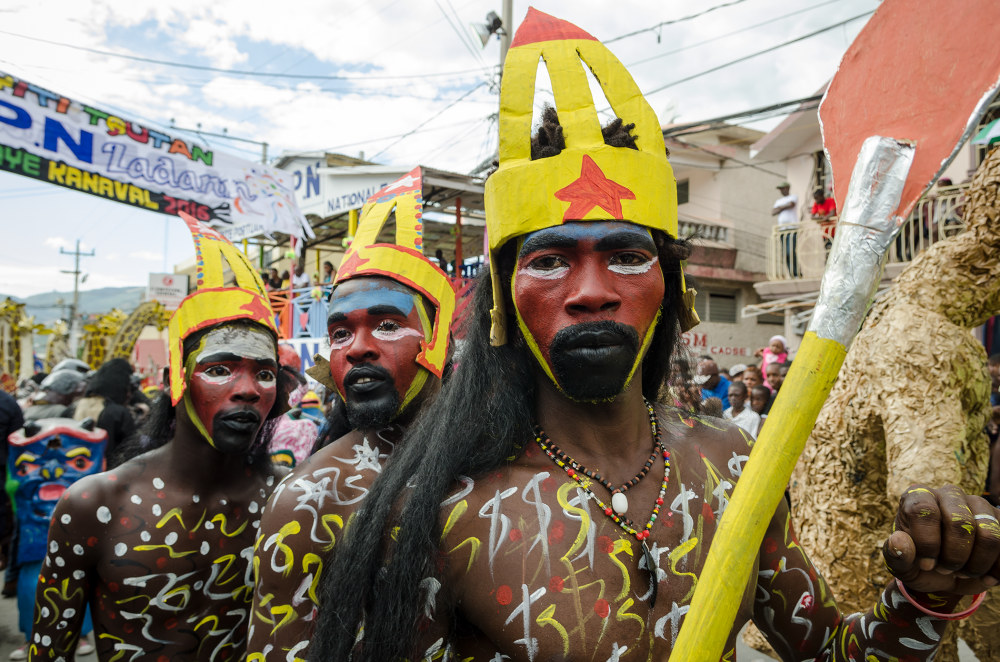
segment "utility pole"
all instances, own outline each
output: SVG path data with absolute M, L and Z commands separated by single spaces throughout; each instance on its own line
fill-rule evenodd
M 506 55 L 511 43 L 514 30 L 513 25 L 512 0 L 503 0 L 502 5 L 502 29 L 499 35 L 500 39 L 500 66 L 502 75 L 503 68 Z
M 94 249 L 88 253 L 80 252 L 80 240 L 76 239 L 76 251 L 70 252 L 60 248 L 60 254 L 69 255 L 74 255 L 74 268 L 72 271 L 68 270 L 61 270 L 61 273 L 73 274 L 74 278 L 74 282 L 73 301 L 71 306 L 70 325 L 70 349 L 71 355 L 76 358 L 80 332 L 78 316 L 79 293 L 80 261 L 80 257 L 93 257 L 95 253 Z

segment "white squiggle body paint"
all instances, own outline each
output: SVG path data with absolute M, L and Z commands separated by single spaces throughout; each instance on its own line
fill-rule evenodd
M 654 265 L 658 263 L 658 258 L 655 257 L 650 260 L 641 264 L 632 265 L 610 264 L 608 267 L 609 271 L 623 275 L 639 275 L 647 273 Z

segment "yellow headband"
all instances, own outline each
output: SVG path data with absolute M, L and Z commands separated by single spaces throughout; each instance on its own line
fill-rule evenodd
M 446 274 L 423 255 L 422 224 L 422 173 L 419 167 L 369 198 L 363 208 L 358 225 L 358 231 L 345 255 L 337 274 L 335 284 L 357 277 L 376 276 L 390 278 L 415 290 L 427 298 L 435 308 L 436 313 L 429 340 L 423 340 L 415 361 L 440 379 L 447 354 L 450 328 L 456 307 L 454 288 Z M 379 234 L 393 211 L 395 211 L 396 244 L 377 243 Z
M 506 343 L 506 316 L 497 260 L 500 248 L 510 239 L 569 221 L 622 220 L 677 236 L 676 184 L 656 115 L 621 62 L 598 40 L 572 24 L 531 8 L 515 35 L 505 61 L 500 98 L 499 129 L 499 169 L 485 182 L 485 201 L 494 301 L 490 342 L 497 346 Z M 566 146 L 558 155 L 531 161 L 530 146 L 535 80 L 539 57 L 545 61 Z M 589 67 L 615 112 L 626 124 L 634 123 L 637 150 L 606 145 L 584 67 Z M 682 326 L 689 328 L 697 323 L 692 291 L 683 293 L 688 315 L 683 315 Z
M 192 333 L 230 320 L 247 319 L 263 325 L 278 337 L 274 317 L 262 280 L 245 255 L 209 226 L 198 221 L 184 212 L 179 213 L 191 231 L 196 253 L 196 290 L 185 298 L 169 321 L 170 383 L 171 402 L 176 406 L 184 396 L 186 381 L 183 363 L 183 342 Z M 224 284 L 224 270 L 227 265 L 234 274 L 236 284 L 227 288 Z

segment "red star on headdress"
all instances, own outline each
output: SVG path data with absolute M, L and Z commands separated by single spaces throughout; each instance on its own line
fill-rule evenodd
M 259 296 L 254 296 L 250 301 L 242 305 L 239 310 L 251 313 L 254 319 L 262 321 L 272 319 L 273 313 L 268 308 Z
M 627 188 L 607 178 L 599 167 L 588 154 L 583 156 L 581 176 L 577 180 L 555 193 L 557 199 L 571 204 L 564 214 L 563 220 L 580 220 L 594 207 L 599 207 L 610 214 L 615 219 L 621 220 L 623 216 L 621 199 L 634 200 L 636 195 Z

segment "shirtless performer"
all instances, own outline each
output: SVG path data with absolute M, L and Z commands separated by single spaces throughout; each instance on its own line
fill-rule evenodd
M 83 478 L 70 487 L 53 512 L 46 558 L 36 594 L 35 622 L 29 654 L 31 660 L 72 659 L 85 610 L 90 605 L 99 660 L 236 660 L 244 657 L 252 586 L 251 556 L 260 513 L 276 481 L 267 452 L 268 419 L 281 414 L 276 329 L 262 282 L 243 254 L 209 227 L 185 216 L 194 238 L 199 268 L 196 277 L 199 288 L 185 299 L 170 320 L 169 400 L 166 394 L 154 403 L 148 433 L 161 445 L 105 473 Z M 236 287 L 223 286 L 224 261 L 235 273 Z
M 310 655 L 321 660 L 383 660 L 667 660 L 718 524 L 754 440 L 726 421 L 696 418 L 656 403 L 681 329 L 695 322 L 681 269 L 685 246 L 678 242 L 675 187 L 655 116 L 623 68 L 598 41 L 572 25 L 530 9 L 508 52 L 501 92 L 500 167 L 486 185 L 492 280 L 480 282 L 459 369 L 414 425 L 376 482 L 325 570 L 320 593 L 322 604 Z M 723 660 L 735 659 L 735 636 L 751 616 L 784 659 L 929 659 L 959 598 L 997 584 L 1000 532 L 994 508 L 953 488 L 913 487 L 905 494 L 885 551 L 889 566 L 902 583 L 891 582 L 870 612 L 844 617 L 795 538 L 784 501 L 775 513 L 759 551 L 757 570 L 744 593 Z M 533 77 L 541 56 L 549 72 L 562 126 L 551 111 L 529 150 Z M 580 58 L 590 67 L 619 118 L 602 134 Z
M 456 296 L 446 275 L 422 254 L 420 241 L 421 181 L 419 168 L 376 194 L 365 205 L 357 234 L 341 265 L 330 300 L 328 326 L 331 351 L 329 362 L 319 360 L 310 374 L 341 394 L 352 431 L 307 459 L 277 487 L 264 512 L 254 560 L 257 575 L 248 652 L 250 661 L 306 659 L 318 604 L 315 590 L 325 559 L 405 429 L 429 397 L 437 393 L 446 357 Z M 396 244 L 375 243 L 391 212 L 395 210 Z

